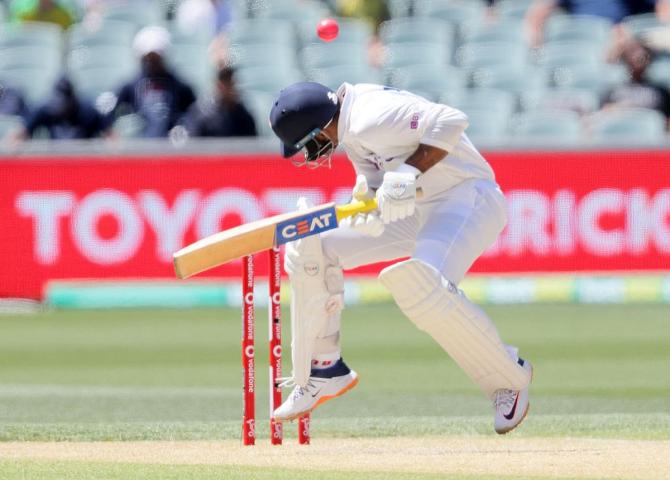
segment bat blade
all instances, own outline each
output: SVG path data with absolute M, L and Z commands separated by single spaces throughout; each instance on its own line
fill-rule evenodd
M 184 279 L 201 272 L 247 255 L 270 249 L 274 244 L 274 224 L 263 225 L 258 222 L 252 222 L 211 235 L 187 246 L 174 253 L 173 258 L 175 273 L 178 278 Z
M 302 211 L 287 213 L 248 223 L 209 236 L 193 243 L 176 252 L 173 256 L 176 277 L 184 279 L 204 271 L 251 254 L 257 253 L 288 242 L 336 228 L 338 220 L 335 203 L 327 203 Z

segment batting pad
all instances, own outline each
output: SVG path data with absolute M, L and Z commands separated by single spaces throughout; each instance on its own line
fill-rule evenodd
M 292 332 L 291 353 L 293 370 L 291 374 L 296 385 L 306 386 L 310 376 L 312 359 L 316 356 L 326 354 L 339 354 L 340 311 L 343 307 L 343 282 L 341 270 L 326 264 L 319 235 L 313 235 L 287 244 L 285 254 L 285 269 L 289 275 L 291 286 L 291 328 Z M 310 207 L 302 196 L 298 203 L 298 210 Z M 330 290 L 337 290 L 333 294 Z
M 419 329 L 428 333 L 454 360 L 477 385 L 490 397 L 497 390 L 502 388 L 520 390 L 526 387 L 530 381 L 530 374 L 519 365 L 508 353 L 498 334 L 496 327 L 482 310 L 472 303 L 450 282 L 443 277 L 438 270 L 421 260 L 411 259 L 393 265 L 382 270 L 379 276 L 380 281 L 389 289 L 399 307 L 408 318 L 414 322 Z

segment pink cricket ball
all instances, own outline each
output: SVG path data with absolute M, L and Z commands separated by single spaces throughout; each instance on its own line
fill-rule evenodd
M 331 18 L 327 18 L 320 21 L 317 26 L 317 33 L 320 39 L 324 41 L 329 42 L 333 40 L 338 36 L 339 30 L 339 26 L 336 20 Z

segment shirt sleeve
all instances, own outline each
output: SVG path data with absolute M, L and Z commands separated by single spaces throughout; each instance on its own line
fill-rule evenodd
M 391 90 L 378 93 L 376 98 L 367 99 L 356 107 L 360 109 L 352 117 L 351 130 L 365 144 L 372 146 L 380 145 L 404 147 L 414 150 L 422 143 L 442 149 L 448 152 L 452 151 L 459 142 L 462 134 L 469 124 L 465 113 L 449 106 L 430 102 L 410 94 Z
M 427 115 L 428 120 L 424 126 L 424 133 L 420 141 L 420 143 L 440 148 L 449 152 L 454 149 L 468 125 L 468 120 L 466 115 L 459 110 L 445 105 L 436 105 L 436 112 L 432 115 Z

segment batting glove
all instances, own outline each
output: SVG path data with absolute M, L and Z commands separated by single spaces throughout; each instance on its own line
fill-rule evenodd
M 372 211 L 374 212 L 362 213 L 346 218 L 339 222 L 339 226 L 352 229 L 362 234 L 374 237 L 380 236 L 384 230 L 384 224 L 381 219 L 378 211 Z M 354 200 L 362 201 L 371 199 L 373 196 L 368 185 L 365 175 L 357 175 L 356 183 L 352 191 L 352 196 Z
M 416 179 L 420 171 L 414 167 L 404 164 L 395 171 L 385 173 L 381 187 L 377 190 L 376 195 L 378 206 L 383 223 L 387 224 L 410 216 L 414 214 L 416 198 Z

